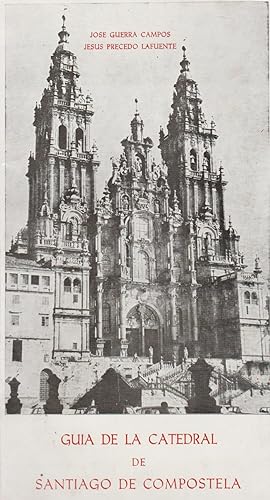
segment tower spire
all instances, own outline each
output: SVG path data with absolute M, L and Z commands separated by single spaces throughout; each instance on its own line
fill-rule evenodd
M 184 46 L 182 46 L 183 56 L 183 58 L 181 62 L 180 63 L 181 68 L 180 73 L 185 73 L 189 71 L 189 67 L 190 63 L 187 58 L 186 55 L 186 47 Z
M 134 117 L 131 122 L 131 129 L 134 142 L 135 141 L 142 141 L 143 139 L 143 128 L 144 126 L 143 121 L 140 116 L 138 109 L 138 100 L 139 99 L 135 98 L 135 113 Z
M 58 33 L 59 39 L 58 45 L 68 43 L 68 39 L 70 35 L 67 31 L 65 23 L 66 21 L 66 17 L 64 13 L 62 16 L 62 27 L 60 32 Z M 61 46 L 64 48 L 64 45 Z

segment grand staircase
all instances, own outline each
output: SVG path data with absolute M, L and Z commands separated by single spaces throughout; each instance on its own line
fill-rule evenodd
M 139 387 L 145 390 L 157 391 L 158 390 L 172 394 L 181 398 L 190 399 L 194 394 L 194 383 L 191 377 L 191 373 L 189 369 L 196 361 L 196 359 L 189 359 L 185 362 L 175 366 L 169 362 L 159 362 L 152 365 L 146 369 L 141 371 L 131 382 L 132 387 Z M 240 371 L 230 375 L 222 373 L 221 367 L 215 366 L 211 374 L 209 384 L 211 390 L 210 395 L 215 398 L 218 404 L 229 404 L 233 398 L 247 390 L 253 388 L 260 388 L 255 384 L 251 383 L 249 379 L 245 378 Z

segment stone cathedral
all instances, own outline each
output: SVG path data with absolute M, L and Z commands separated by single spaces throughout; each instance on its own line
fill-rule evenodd
M 233 358 L 245 361 L 270 361 L 269 341 L 263 279 L 258 258 L 253 272 L 246 272 L 243 256 L 239 249 L 239 236 L 230 222 L 225 221 L 224 194 L 226 183 L 222 164 L 217 165 L 215 147 L 218 137 L 215 123 L 206 121 L 198 88 L 190 73 L 190 64 L 184 46 L 179 75 L 174 86 L 172 104 L 167 128 L 159 132 L 160 165 L 155 162 L 151 153 L 154 141 L 148 136 L 136 102 L 135 114 L 119 149 L 119 158 L 112 159 L 111 173 L 100 200 L 96 197 L 96 182 L 100 165 L 97 145 L 92 142 L 93 99 L 81 92 L 76 55 L 69 50 L 69 36 L 64 17 L 56 51 L 52 54 L 47 86 L 34 112 L 36 143 L 35 153 L 30 155 L 27 176 L 29 184 L 29 206 L 27 226 L 18 233 L 7 256 L 6 272 L 7 308 L 7 376 L 10 367 L 35 356 L 35 370 L 39 373 L 43 368 L 61 360 L 82 362 L 93 358 L 116 357 L 121 360 L 136 356 L 144 359 L 152 348 L 154 364 L 161 358 L 181 361 L 185 347 L 194 358 L 200 355 L 217 358 Z

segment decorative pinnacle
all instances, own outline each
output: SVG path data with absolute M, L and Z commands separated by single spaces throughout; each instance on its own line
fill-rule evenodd
M 62 18 L 62 20 L 63 22 L 61 30 L 58 34 L 59 38 L 59 40 L 58 44 L 67 43 L 68 43 L 68 40 L 69 34 L 66 29 L 65 23 L 66 19 L 65 15 L 63 13 Z M 66 10 L 66 9 L 67 8 L 63 9 Z
M 183 56 L 183 58 L 181 62 L 180 63 L 181 68 L 182 68 L 180 72 L 183 73 L 187 72 L 189 71 L 189 67 L 190 63 L 186 57 L 186 47 L 184 46 L 182 46 Z
M 258 275 L 262 273 L 262 269 L 260 264 L 260 260 L 258 256 L 259 255 L 256 255 L 255 262 L 254 274 L 257 275 Z
M 229 227 L 233 226 L 232 225 L 231 219 L 231 215 L 229 215 Z
M 138 109 L 138 100 L 139 99 L 135 98 L 135 114 L 139 114 Z

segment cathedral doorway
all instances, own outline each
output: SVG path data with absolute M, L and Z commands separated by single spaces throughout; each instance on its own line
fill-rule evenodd
M 154 363 L 160 360 L 161 349 L 160 344 L 160 323 L 156 313 L 148 306 L 140 304 L 132 309 L 128 314 L 127 319 L 127 339 L 129 343 L 128 348 L 128 355 L 133 356 L 136 352 L 138 356 L 149 356 L 149 348 L 153 347 L 153 361 Z
M 111 356 L 112 353 L 111 342 L 110 340 L 106 340 L 104 347 L 103 355 L 107 357 L 110 356 Z

